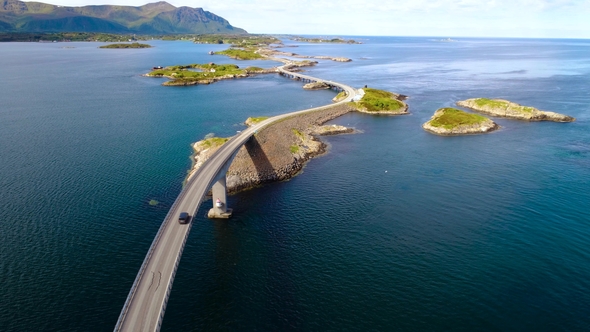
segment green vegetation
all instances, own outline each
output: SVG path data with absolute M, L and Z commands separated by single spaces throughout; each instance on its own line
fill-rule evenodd
M 246 68 L 243 70 L 249 73 L 254 73 L 264 71 L 264 69 L 260 67 L 252 66 L 250 66 Z
M 369 88 L 364 89 L 365 94 L 358 104 L 364 108 L 369 112 L 399 111 L 405 107 L 404 103 L 403 103 L 396 99 L 396 95 L 390 92 Z
M 291 145 L 290 148 L 290 152 L 294 154 L 299 152 L 299 146 L 295 145 Z
M 229 138 L 211 137 L 213 138 L 208 138 L 202 141 L 202 144 L 208 148 L 220 146 L 222 145 L 229 140 Z
M 280 43 L 280 40 L 274 37 L 265 35 L 227 35 L 213 34 L 211 35 L 198 35 L 193 37 L 194 43 L 207 44 L 230 44 L 235 47 L 250 47 L 267 45 L 275 43 Z
M 142 44 L 135 42 L 136 43 L 126 44 L 122 44 L 120 43 L 116 44 L 112 44 L 101 46 L 99 47 L 101 48 L 114 49 L 120 49 L 139 48 L 150 48 L 153 46 L 146 44 Z
M 90 41 L 107 42 L 123 42 L 141 40 L 161 39 L 161 36 L 138 36 L 131 34 L 121 34 L 99 33 L 75 32 L 47 33 L 25 33 L 7 32 L 5 33 L 0 33 L 0 42 L 37 42 L 41 41 L 50 42 Z
M 269 118 L 268 116 L 264 116 L 260 117 L 249 117 L 246 122 L 251 125 L 254 125 L 265 120 Z
M 46 4 L 38 2 L 27 3 L 16 0 L 4 1 L 0 9 L 0 31 L 9 32 L 41 32 L 45 31 L 64 32 L 72 31 L 81 32 L 135 33 L 142 34 L 201 34 L 212 33 L 221 34 L 225 33 L 238 34 L 246 34 L 245 30 L 231 26 L 228 21 L 210 12 L 206 12 L 201 8 L 181 7 L 177 8 L 163 1 L 139 6 L 104 5 L 98 6 L 84 6 L 70 7 Z
M 477 114 L 468 113 L 454 108 L 444 108 L 440 110 L 442 114 L 430 120 L 430 124 L 435 127 L 442 127 L 446 129 L 452 129 L 458 126 L 464 125 L 468 125 L 477 124 L 487 120 L 487 118 Z
M 148 204 L 151 206 L 155 206 L 159 204 L 160 203 L 156 200 L 152 199 L 153 200 L 150 200 Z
M 238 60 L 254 60 L 263 58 L 260 54 L 256 53 L 253 49 L 245 49 L 232 48 L 222 51 L 215 52 L 215 54 L 224 55 L 225 55 Z
M 293 127 L 292 131 L 298 138 L 303 139 L 304 137 L 303 133 L 302 133 L 298 130 L 294 128 Z
M 508 105 L 508 103 L 501 101 L 484 98 L 480 98 L 475 100 L 474 99 L 475 104 L 480 107 L 487 107 L 485 106 L 496 108 L 503 108 L 505 109 Z
M 479 107 L 489 107 L 497 109 L 506 109 L 510 108 L 511 111 L 526 113 L 532 113 L 534 109 L 533 107 L 522 106 L 520 105 L 516 106 L 506 101 L 489 99 L 485 98 L 478 98 L 473 101 Z
M 152 77 L 168 77 L 172 81 L 165 83 L 165 85 L 178 85 L 204 83 L 210 83 L 214 80 L 224 77 L 227 78 L 234 77 L 238 75 L 247 75 L 247 71 L 239 69 L 238 65 L 231 64 L 217 65 L 213 63 L 207 64 L 196 64 L 172 66 L 154 70 L 146 75 Z
M 297 37 L 293 37 L 292 40 L 301 42 L 318 43 L 340 43 L 355 44 L 359 44 L 361 43 L 351 39 L 349 40 L 344 39 L 340 38 L 325 39 L 323 38 L 311 38 Z

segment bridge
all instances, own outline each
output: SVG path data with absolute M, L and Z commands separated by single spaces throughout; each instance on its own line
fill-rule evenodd
M 182 224 L 178 223 L 178 217 L 181 212 L 189 212 L 193 217 L 211 187 L 215 197 L 219 197 L 222 202 L 221 207 L 216 206 L 215 201 L 209 214 L 218 217 L 223 217 L 232 212 L 226 207 L 225 175 L 233 159 L 241 147 L 258 131 L 276 122 L 286 118 L 329 108 L 335 105 L 351 101 L 357 92 L 352 87 L 339 83 L 324 80 L 286 70 L 285 65 L 278 68 L 279 74 L 297 79 L 323 82 L 334 88 L 340 89 L 347 92 L 347 97 L 338 103 L 285 114 L 269 118 L 244 130 L 221 146 L 190 178 L 172 206 L 160 227 L 150 247 L 132 286 L 115 327 L 114 331 L 159 331 L 161 326 L 168 299 L 175 275 L 192 223 Z

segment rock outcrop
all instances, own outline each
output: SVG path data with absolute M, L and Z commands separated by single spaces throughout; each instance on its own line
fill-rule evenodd
M 329 125 L 319 126 L 314 128 L 312 134 L 321 136 L 336 135 L 342 134 L 353 133 L 355 129 L 334 124 L 333 125 Z
M 303 89 L 310 90 L 317 90 L 330 89 L 330 86 L 327 84 L 323 82 L 314 82 L 306 84 L 303 87 Z
M 506 100 L 498 99 L 475 98 L 457 102 L 457 105 L 463 107 L 468 108 L 483 113 L 495 116 L 518 119 L 530 121 L 543 121 L 566 122 L 572 122 L 576 120 L 573 117 L 553 112 L 543 111 L 537 109 L 533 107 L 523 106 Z
M 349 58 L 341 57 L 319 56 L 315 56 L 312 58 L 321 59 L 326 59 L 338 62 L 349 62 L 353 61 Z
M 480 134 L 493 131 L 499 128 L 499 127 L 496 123 L 489 119 L 480 115 L 465 112 L 452 108 L 441 108 L 436 111 L 429 121 L 423 124 L 422 128 L 427 131 L 439 135 L 447 136 L 456 135 Z
M 356 110 L 362 113 L 378 115 L 404 115 L 409 114 L 408 109 L 408 105 L 402 101 L 408 98 L 407 96 L 386 91 L 369 88 L 358 89 L 358 96 L 362 96 L 358 100 L 356 98 L 352 101 L 356 106 Z

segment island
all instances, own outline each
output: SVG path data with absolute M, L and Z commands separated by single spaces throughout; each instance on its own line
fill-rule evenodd
M 202 84 L 210 84 L 221 80 L 248 77 L 255 74 L 277 73 L 276 68 L 266 69 L 251 66 L 241 70 L 236 64 L 228 64 L 218 65 L 214 63 L 208 64 L 199 64 L 179 65 L 160 68 L 155 66 L 151 72 L 143 75 L 149 77 L 165 77 L 171 80 L 166 82 L 161 85 L 168 86 L 184 86 Z
M 98 48 L 115 49 L 132 49 L 147 48 L 151 48 L 152 46 L 148 44 L 143 44 L 135 42 L 136 43 L 120 43 L 112 44 L 101 46 Z
M 499 128 L 497 124 L 491 120 L 483 116 L 466 112 L 455 108 L 443 108 L 436 110 L 430 120 L 422 125 L 423 129 L 434 134 L 446 136 L 455 135 L 477 134 L 490 132 Z
M 403 95 L 393 93 L 387 91 L 370 88 L 364 88 L 359 90 L 362 96 L 360 100 L 351 102 L 352 106 L 359 112 L 373 114 L 396 115 L 403 115 L 408 114 L 408 106 L 403 102 L 407 97 Z M 345 98 L 345 95 L 339 93 L 333 100 L 336 102 Z
M 543 111 L 537 109 L 533 107 L 519 105 L 519 104 L 511 102 L 507 100 L 499 99 L 474 98 L 457 102 L 457 105 L 463 107 L 494 116 L 510 118 L 531 121 L 543 121 L 566 122 L 571 122 L 576 121 L 574 117 L 569 116 L 553 112 Z
M 351 39 L 347 40 L 342 38 L 329 38 L 331 39 L 325 38 L 311 38 L 297 37 L 293 37 L 292 40 L 300 42 L 317 43 L 330 43 L 351 44 L 361 44 L 361 43 Z

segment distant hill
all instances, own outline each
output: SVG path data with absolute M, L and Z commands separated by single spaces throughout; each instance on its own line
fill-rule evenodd
M 0 32 L 91 32 L 114 33 L 163 34 L 208 34 L 212 33 L 221 34 L 228 33 L 235 34 L 248 33 L 244 30 L 234 27 L 225 19 L 201 8 L 181 7 L 177 8 L 164 1 L 148 4 L 138 7 L 127 6 L 107 5 L 76 7 L 69 7 L 59 6 L 37 2 L 24 2 L 16 0 L 0 0 Z

